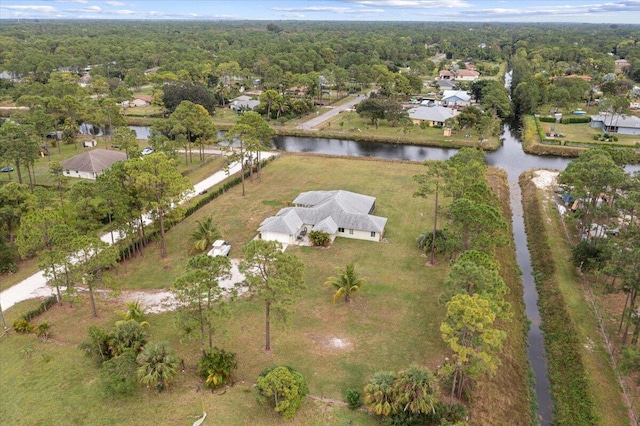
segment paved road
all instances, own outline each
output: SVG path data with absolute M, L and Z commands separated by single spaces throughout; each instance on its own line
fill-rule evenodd
M 361 102 L 367 98 L 367 95 L 358 95 L 344 104 L 334 107 L 328 111 L 308 121 L 297 126 L 296 129 L 301 130 L 311 130 L 318 127 L 318 126 L 341 113 L 341 112 L 349 110 L 353 107 Z
M 47 282 L 42 271 L 38 272 L 6 290 L 0 292 L 0 306 L 5 310 L 20 302 L 31 298 L 48 296 L 54 293 L 54 288 L 47 285 Z M 233 163 L 229 169 L 229 173 L 222 171 L 217 172 L 195 185 L 193 190 L 185 194 L 182 202 L 186 201 L 191 198 L 210 188 L 226 179 L 230 176 L 240 171 L 240 163 Z M 107 233 L 101 236 L 102 240 L 110 244 L 120 238 L 117 232 L 112 233 Z M 265 159 L 276 154 L 269 152 L 261 152 L 261 158 Z M 145 222 L 150 223 L 151 219 L 145 216 Z

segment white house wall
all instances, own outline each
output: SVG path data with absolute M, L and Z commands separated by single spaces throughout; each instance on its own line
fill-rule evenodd
M 261 239 L 269 241 L 275 241 L 279 242 L 283 244 L 294 244 L 295 242 L 294 237 L 289 235 L 280 233 L 272 232 L 261 232 Z
M 376 242 L 381 240 L 381 236 L 379 232 L 375 232 L 375 236 L 372 237 L 370 231 L 354 230 L 345 229 L 344 232 L 337 231 L 336 236 L 341 237 L 361 240 L 372 241 Z
M 85 179 L 96 180 L 96 176 L 95 174 L 91 172 L 75 171 L 69 170 L 65 170 L 64 172 L 64 176 L 66 176 L 76 178 L 81 178 Z

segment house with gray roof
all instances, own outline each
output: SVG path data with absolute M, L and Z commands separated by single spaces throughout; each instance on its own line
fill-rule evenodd
M 118 161 L 125 161 L 127 158 L 127 153 L 116 151 L 97 148 L 61 162 L 63 169 L 63 175 L 65 176 L 88 179 L 94 180 L 114 163 Z
M 277 241 L 283 244 L 295 244 L 303 239 L 309 231 L 323 231 L 331 236 L 332 240 L 337 236 L 370 241 L 381 241 L 387 219 L 372 214 L 375 209 L 376 198 L 369 196 L 341 190 L 332 191 L 311 191 L 300 193 L 292 203 L 292 207 L 283 208 L 274 216 L 266 218 L 260 225 L 258 229 L 258 238 Z
M 614 133 L 632 135 L 640 135 L 640 118 L 632 115 L 620 114 L 614 114 L 606 113 L 592 116 L 591 117 L 590 127 L 599 128 L 604 132 L 609 133 Z
M 462 107 L 470 105 L 471 101 L 471 96 L 468 92 L 461 90 L 444 90 L 441 101 L 442 101 L 442 105 L 450 108 L 457 107 Z
M 260 103 L 260 101 L 253 99 L 249 96 L 245 95 L 242 95 L 232 100 L 230 105 L 230 109 L 234 110 L 239 113 L 246 111 L 253 111 Z
M 415 125 L 418 125 L 425 121 L 429 127 L 436 126 L 443 126 L 446 120 L 454 117 L 454 110 L 440 106 L 424 106 L 422 105 L 418 107 L 409 109 L 407 112 L 409 117 Z

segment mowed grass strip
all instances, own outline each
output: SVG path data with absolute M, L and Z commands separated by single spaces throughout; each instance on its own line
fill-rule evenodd
M 289 247 L 290 252 L 300 257 L 306 266 L 305 278 L 308 288 L 297 305 L 290 329 L 272 328 L 272 353 L 264 353 L 264 305 L 258 300 L 240 300 L 234 305 L 232 316 L 221 321 L 215 345 L 238 354 L 238 379 L 243 381 L 222 395 L 214 395 L 204 390 L 195 372 L 199 351 L 197 341 L 183 341 L 173 323 L 174 313 L 149 315 L 151 341 L 169 341 L 185 361 L 187 367 L 167 393 L 157 395 L 151 390 L 141 390 L 132 398 L 117 401 L 100 395 L 96 369 L 75 346 L 86 337 L 86 325 L 97 322 L 111 325 L 118 318 L 113 312 L 125 306 L 113 300 L 100 302 L 101 310 L 99 320 L 90 320 L 88 301 L 82 299 L 79 308 L 56 307 L 39 318 L 53 324 L 53 343 L 38 343 L 35 338 L 11 335 L 0 346 L 0 355 L 12 367 L 2 367 L 2 387 L 13 389 L 11 400 L 2 406 L 2 418 L 11 420 L 12 424 L 38 423 L 131 424 L 191 424 L 203 408 L 221 424 L 279 424 L 282 420 L 254 402 L 251 385 L 261 370 L 269 365 L 284 364 L 296 368 L 308 379 L 312 395 L 339 400 L 348 388 L 361 389 L 372 374 L 380 370 L 401 370 L 414 363 L 436 369 L 448 352 L 438 330 L 445 311 L 438 301 L 449 265 L 445 259 L 435 267 L 425 267 L 426 260 L 415 247 L 415 237 L 432 225 L 433 201 L 413 197 L 414 187 L 412 176 L 424 170 L 419 164 L 295 156 L 286 155 L 264 168 L 261 182 L 246 180 L 246 196 L 242 198 L 240 186 L 234 188 L 170 230 L 168 236 L 169 258 L 160 261 L 155 243 L 147 249 L 144 256 L 127 262 L 127 274 L 121 266 L 117 279 L 120 288 L 169 288 L 172 282 L 184 269 L 189 247 L 188 235 L 195 227 L 195 221 L 211 215 L 233 246 L 230 257 L 241 257 L 240 247 L 255 236 L 258 224 L 303 191 L 344 189 L 378 197 L 376 214 L 387 217 L 386 241 L 378 243 L 338 238 L 331 248 Z M 320 404 L 307 399 L 292 424 L 376 424 L 376 420 L 363 412 L 352 412 L 343 407 Z M 332 290 L 323 284 L 336 267 L 344 268 L 348 261 L 355 261 L 368 282 L 349 304 L 331 302 Z M 18 355 L 26 345 L 44 354 L 25 358 Z M 73 416 L 66 410 L 51 409 L 53 402 L 77 409 Z M 51 358 L 44 366 L 39 361 Z
M 580 347 L 590 385 L 589 388 L 596 413 L 599 425 L 623 425 L 630 424 L 627 410 L 621 396 L 621 391 L 610 362 L 610 358 L 605 346 L 597 320 L 590 304 L 585 298 L 585 294 L 581 281 L 588 278 L 578 276 L 575 266 L 571 262 L 571 249 L 559 215 L 554 204 L 550 202 L 546 206 L 546 214 L 553 219 L 547 223 L 548 235 L 553 258 L 556 262 L 555 276 L 564 298 L 569 313 L 573 319 L 580 342 Z M 541 196 L 550 195 L 541 192 Z

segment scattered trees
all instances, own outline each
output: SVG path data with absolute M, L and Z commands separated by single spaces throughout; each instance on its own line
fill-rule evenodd
M 208 338 L 208 349 L 213 350 L 213 335 L 215 331 L 215 319 L 228 314 L 228 298 L 233 293 L 221 287 L 219 281 L 230 278 L 231 265 L 229 259 L 223 256 L 212 257 L 205 254 L 201 254 L 189 259 L 187 263 L 186 272 L 174 282 L 172 292 L 179 303 L 179 307 L 177 311 L 177 322 L 188 337 L 199 332 L 201 348 L 204 354 L 207 348 L 204 340 Z
M 277 314 L 279 318 L 286 326 L 293 312 L 291 306 L 306 287 L 304 280 L 304 265 L 295 255 L 288 253 L 283 253 L 280 243 L 272 241 L 259 240 L 252 241 L 243 247 L 246 258 L 240 263 L 239 268 L 246 278 L 242 285 L 246 286 L 248 294 L 259 298 L 265 302 L 265 351 L 271 351 L 271 341 L 270 328 L 272 310 Z

